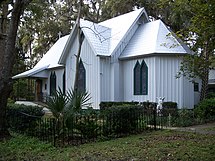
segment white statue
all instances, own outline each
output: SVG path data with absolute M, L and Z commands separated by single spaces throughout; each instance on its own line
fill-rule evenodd
M 161 113 L 162 107 L 163 109 L 162 105 L 164 101 L 165 97 L 157 97 L 158 101 L 157 108 L 157 113 Z

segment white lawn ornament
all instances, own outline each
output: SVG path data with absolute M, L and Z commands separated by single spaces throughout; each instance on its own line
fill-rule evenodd
M 161 111 L 163 107 L 162 105 L 164 101 L 165 97 L 157 97 L 158 101 L 157 108 L 157 113 L 161 114 Z

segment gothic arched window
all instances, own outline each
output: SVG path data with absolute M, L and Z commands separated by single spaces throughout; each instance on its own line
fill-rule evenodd
M 50 79 L 50 95 L 54 95 L 52 94 L 56 92 L 56 76 L 55 72 L 51 72 Z
M 64 70 L 63 77 L 63 92 L 65 95 L 66 90 L 65 89 L 66 80 L 65 82 L 65 72 Z
M 138 60 L 136 63 L 134 69 L 134 95 L 147 95 L 148 93 L 148 68 L 144 60 L 143 60 L 141 64 L 141 66 Z
M 141 72 L 140 76 L 141 74 L 141 94 L 143 95 L 147 95 L 148 93 L 148 68 L 144 60 L 143 59 L 140 70 Z
M 83 63 L 81 59 L 80 58 L 79 65 L 79 69 L 78 74 L 79 72 L 78 77 L 78 83 L 77 81 L 78 90 L 82 92 L 86 91 L 86 71 Z
M 140 85 L 140 79 L 141 81 L 140 75 L 140 71 L 141 65 L 140 67 L 139 61 L 137 61 L 135 66 L 134 69 L 134 95 L 140 95 L 141 94 Z

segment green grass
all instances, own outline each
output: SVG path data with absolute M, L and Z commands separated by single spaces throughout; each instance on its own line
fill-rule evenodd
M 0 143 L 0 160 L 4 161 L 9 160 L 33 160 L 37 161 L 42 160 L 60 160 L 58 161 L 70 160 L 81 161 L 79 160 L 92 161 L 115 160 L 125 161 L 136 160 L 196 160 L 194 161 L 203 160 L 215 160 L 215 135 L 205 135 L 183 132 L 169 131 L 165 130 L 163 131 L 157 131 L 149 132 L 124 138 L 121 138 L 109 141 L 93 143 L 72 147 L 62 148 L 56 148 L 49 144 L 42 143 L 36 139 L 32 139 L 21 135 L 16 135 L 11 139 Z
M 202 130 L 209 131 L 215 131 L 215 127 L 211 127 L 207 128 L 205 128 Z

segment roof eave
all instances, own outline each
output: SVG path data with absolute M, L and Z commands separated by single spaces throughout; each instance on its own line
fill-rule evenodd
M 69 52 L 70 46 L 72 43 L 75 37 L 77 32 L 76 33 L 77 27 L 77 23 L 75 23 L 74 27 L 73 27 L 69 37 L 64 48 L 62 53 L 58 62 L 58 64 L 65 64 L 66 58 L 67 53 Z
M 126 33 L 121 40 L 124 40 L 127 33 L 130 32 L 130 31 L 137 22 L 144 12 L 144 16 L 145 15 L 148 22 L 149 22 L 149 18 L 146 12 L 144 7 L 143 6 L 142 10 L 136 18 L 135 20 L 130 27 Z M 120 41 L 120 43 L 118 43 L 114 50 L 110 53 L 111 56 L 114 55 L 114 54 L 118 49 L 121 44 L 121 42 L 122 42 L 124 41 Z
M 31 77 L 36 74 L 44 70 L 48 69 L 49 65 L 36 69 L 37 70 L 33 71 L 34 68 L 31 69 L 22 73 L 16 75 L 12 77 L 12 79 L 16 79 L 23 78 Z M 32 72 L 28 73 L 28 71 L 29 71 L 32 70 Z M 24 74 L 25 73 L 27 74 Z
M 117 59 L 122 60 L 136 59 L 149 57 L 158 56 L 184 56 L 188 54 L 189 53 L 146 53 L 148 54 L 134 55 L 132 56 L 120 57 Z

